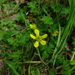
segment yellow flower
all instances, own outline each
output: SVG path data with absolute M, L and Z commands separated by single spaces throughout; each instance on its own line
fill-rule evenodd
M 50 35 L 55 36 L 57 36 L 59 33 L 59 31 L 57 30 L 52 34 Z
M 30 28 L 32 29 L 36 29 L 37 28 L 36 24 L 30 24 Z
M 34 32 L 36 35 L 35 37 L 33 34 L 30 34 L 30 37 L 36 40 L 35 44 L 34 42 L 34 47 L 38 47 L 39 45 L 40 42 L 43 46 L 44 45 L 46 44 L 46 42 L 45 40 L 42 40 L 47 37 L 47 34 L 45 34 L 41 36 L 39 34 L 39 30 L 37 29 L 35 29 Z
M 54 32 L 58 34 L 59 32 L 59 30 L 57 30 Z
M 50 34 L 53 36 L 57 36 L 57 34 L 55 32 L 54 34 Z

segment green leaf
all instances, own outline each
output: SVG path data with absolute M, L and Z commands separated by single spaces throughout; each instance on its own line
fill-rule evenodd
M 55 13 L 56 11 L 56 13 L 60 11 L 62 7 L 61 3 L 60 5 L 59 3 L 58 5 L 53 3 L 51 4 L 51 8 L 52 8 Z
M 49 57 L 49 56 L 46 50 L 44 50 L 42 54 L 42 59 L 44 60 Z
M 65 14 L 69 13 L 69 8 L 64 8 L 61 13 L 61 14 Z
M 11 68 L 15 75 L 19 75 L 19 74 L 10 63 L 11 62 L 5 61 L 7 65 Z
M 70 62 L 71 65 L 75 65 L 75 60 L 73 60 L 71 61 Z
M 50 68 L 49 73 L 48 75 L 56 75 L 55 71 L 52 69 L 51 70 Z
M 38 75 L 38 74 L 37 70 L 31 70 L 31 75 L 36 75 L 34 74 Z
M 48 16 L 44 16 L 43 18 L 42 16 L 42 19 L 39 19 L 46 24 L 53 24 L 53 22 L 52 17 Z
M 35 9 L 37 5 L 36 2 L 28 2 L 27 5 L 28 3 L 28 7 L 32 8 L 30 9 Z
M 7 40 L 9 44 L 13 44 L 14 42 L 14 38 L 12 37 L 10 38 L 7 39 Z

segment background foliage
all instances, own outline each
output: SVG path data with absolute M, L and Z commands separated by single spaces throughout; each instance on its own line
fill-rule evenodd
M 75 54 L 75 33 L 74 35 L 75 29 L 74 31 L 75 27 L 75 1 L 73 0 L 52 0 L 19 0 L 0 0 L 0 73 L 6 75 L 44 75 L 74 75 L 75 73 L 75 62 L 74 58 Z M 44 40 L 48 41 L 46 45 L 41 45 L 37 48 L 33 47 L 35 46 L 33 45 L 35 40 L 34 40 L 30 38 L 30 34 L 34 34 L 34 31 L 30 28 L 30 24 L 36 24 L 36 25 L 40 32 L 40 35 L 46 34 L 49 36 Z

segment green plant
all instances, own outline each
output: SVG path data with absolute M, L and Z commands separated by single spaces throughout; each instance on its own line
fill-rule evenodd
M 75 54 L 75 38 L 74 34 L 75 22 L 74 24 L 75 16 L 75 1 L 73 0 L 67 0 L 66 2 L 63 0 L 64 1 L 58 0 L 50 0 L 52 1 L 46 0 L 26 0 L 17 4 L 16 5 L 16 1 L 11 1 L 4 0 L 0 2 L 0 63 L 3 62 L 3 66 L 0 71 L 1 72 L 6 74 L 6 72 L 10 75 L 36 75 L 34 74 L 41 75 L 63 75 L 73 75 L 75 74 L 74 69 L 75 71 L 75 62 L 74 58 Z M 34 43 L 35 39 L 37 41 Z M 39 36 L 39 32 L 40 30 L 40 34 Z M 35 32 L 35 36 L 33 35 Z M 45 39 L 45 40 L 42 39 L 46 38 Z M 39 44 L 40 42 L 41 44 L 41 45 Z M 32 38 L 34 39 L 31 39 Z

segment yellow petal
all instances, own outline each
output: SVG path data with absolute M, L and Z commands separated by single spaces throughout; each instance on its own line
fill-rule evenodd
M 43 39 L 47 37 L 47 34 L 45 34 L 41 36 L 42 38 Z
M 59 32 L 60 31 L 56 31 L 54 32 L 58 34 Z
M 46 45 L 46 41 L 42 40 L 39 42 L 43 45 Z
M 36 35 L 37 36 L 39 36 L 39 30 L 37 29 L 35 29 L 34 32 Z
M 37 41 L 34 43 L 34 47 L 38 47 L 39 46 L 39 42 Z
M 36 39 L 36 37 L 34 35 L 30 34 L 30 37 L 34 39 Z
M 36 29 L 37 28 L 36 24 L 30 24 L 30 28 L 32 29 Z
M 55 32 L 54 34 L 50 34 L 53 36 L 57 36 L 57 34 Z

